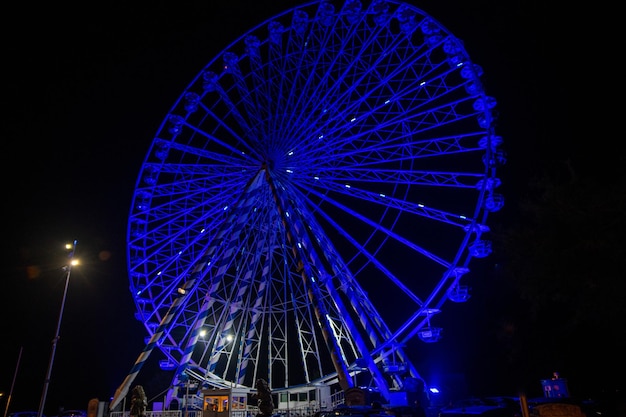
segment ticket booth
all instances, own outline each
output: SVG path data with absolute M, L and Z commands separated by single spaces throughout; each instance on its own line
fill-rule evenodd
M 203 390 L 203 417 L 246 417 L 248 390 L 235 388 L 229 388 L 227 389 L 213 389 Z

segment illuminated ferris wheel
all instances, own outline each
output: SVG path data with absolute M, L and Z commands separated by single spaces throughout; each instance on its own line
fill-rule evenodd
M 406 377 L 422 378 L 401 345 L 414 336 L 431 343 L 441 336 L 436 317 L 447 300 L 464 301 L 470 296 L 464 279 L 472 259 L 489 255 L 487 215 L 504 206 L 495 169 L 504 162 L 500 137 L 494 131 L 494 99 L 486 94 L 480 80 L 482 69 L 471 61 L 460 40 L 422 10 L 400 1 L 373 1 L 368 4 L 352 1 L 313 1 L 286 11 L 248 31 L 211 60 L 182 93 L 161 124 L 144 161 L 134 193 L 128 228 L 128 257 L 131 288 L 138 319 L 144 323 L 150 340 L 117 394 L 124 391 L 155 347 L 165 356 L 164 364 L 175 370 L 172 387 L 178 386 L 182 375 L 189 372 L 214 386 L 253 386 L 256 378 L 265 378 L 274 389 L 320 382 L 350 388 L 355 374 L 366 373 L 383 395 L 402 386 Z M 404 373 L 387 372 L 399 363 Z

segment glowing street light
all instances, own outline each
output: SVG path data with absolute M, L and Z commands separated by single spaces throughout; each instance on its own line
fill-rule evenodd
M 78 241 L 74 240 L 71 244 L 66 244 L 66 249 L 70 250 L 68 265 L 64 266 L 63 270 L 67 272 L 66 277 L 62 301 L 59 313 L 55 335 L 52 341 L 52 345 L 51 354 L 45 380 L 37 417 L 42 417 L 46 400 L 52 369 L 54 361 L 57 343 L 59 339 L 60 330 L 66 299 L 69 283 L 72 267 L 78 264 L 78 260 L 74 258 L 76 248 Z

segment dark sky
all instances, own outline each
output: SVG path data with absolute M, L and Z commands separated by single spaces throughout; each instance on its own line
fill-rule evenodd
M 300 2 L 282 0 L 269 2 L 195 0 L 186 2 L 155 1 L 141 6 L 132 2 L 112 1 L 70 7 L 61 3 L 13 5 L 5 15 L 14 29 L 3 28 L 4 95 L 3 163 L 5 223 L 4 280 L 9 284 L 2 292 L 2 360 L 0 364 L 0 391 L 7 393 L 18 370 L 10 411 L 38 408 L 65 279 L 63 242 L 78 238 L 78 255 L 85 265 L 73 270 L 45 413 L 55 415 L 57 407 L 84 408 L 91 397 L 107 400 L 121 382 L 144 346 L 142 326 L 134 319 L 125 259 L 126 224 L 136 178 L 151 141 L 163 118 L 180 94 L 207 62 L 248 30 Z M 483 66 L 485 90 L 498 100 L 499 132 L 504 138 L 509 160 L 503 176 L 507 205 L 514 205 L 525 192 L 526 183 L 548 162 L 582 158 L 584 147 L 574 139 L 569 117 L 570 87 L 561 73 L 563 60 L 570 58 L 563 46 L 571 41 L 567 25 L 545 9 L 541 2 L 519 2 L 492 0 L 412 0 L 414 4 L 435 18 L 463 41 L 473 61 Z M 480 352 L 482 335 L 478 330 L 448 340 L 451 345 L 463 341 L 469 352 Z M 157 370 L 147 365 L 141 378 L 159 378 Z M 463 312 L 459 312 L 459 333 L 464 326 Z M 555 370 L 545 368 L 545 378 Z

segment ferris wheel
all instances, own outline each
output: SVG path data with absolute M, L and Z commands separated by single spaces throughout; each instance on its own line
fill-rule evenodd
M 504 206 L 495 169 L 506 161 L 494 128 L 494 99 L 486 94 L 480 79 L 483 70 L 471 61 L 461 41 L 424 11 L 400 1 L 376 0 L 368 4 L 351 1 L 315 1 L 292 8 L 251 29 L 212 59 L 185 89 L 162 122 L 143 163 L 135 188 L 128 226 L 128 265 L 137 318 L 144 324 L 150 340 L 113 400 L 113 407 L 154 348 L 164 354 L 163 367 L 175 370 L 172 387 L 177 387 L 183 374 L 190 373 L 215 387 L 252 386 L 259 377 L 267 380 L 273 389 L 312 383 L 337 383 L 343 390 L 352 386 L 356 374 L 366 373 L 382 395 L 402 387 L 406 377 L 422 378 L 401 346 L 412 337 L 434 343 L 442 334 L 436 320 L 446 301 L 462 302 L 470 298 L 466 279 L 471 260 L 489 255 L 487 216 Z

